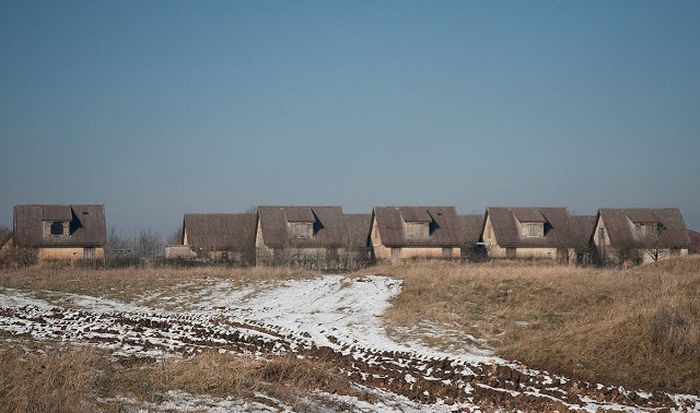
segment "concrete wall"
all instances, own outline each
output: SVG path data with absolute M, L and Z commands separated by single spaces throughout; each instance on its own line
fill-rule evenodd
M 78 260 L 85 259 L 85 248 L 81 247 L 53 247 L 49 248 L 37 248 L 37 257 L 38 261 L 65 260 Z M 95 250 L 94 258 L 99 260 L 104 259 L 104 248 L 100 247 L 96 247 Z
M 196 258 L 197 254 L 190 246 L 186 245 L 173 245 L 165 247 L 165 259 L 190 258 Z
M 493 228 L 491 220 L 489 214 L 487 216 L 482 235 L 482 238 L 487 250 L 488 257 L 493 258 L 506 258 L 507 254 L 506 249 L 498 245 Z

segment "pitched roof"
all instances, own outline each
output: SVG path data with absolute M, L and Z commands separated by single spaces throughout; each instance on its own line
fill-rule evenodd
M 640 245 L 645 242 L 636 238 L 631 223 L 661 224 L 663 229 L 660 231 L 657 246 L 668 248 L 678 247 L 683 248 L 689 247 L 691 243 L 685 223 L 679 209 L 675 208 L 604 208 L 599 210 L 598 216 L 602 219 L 612 246 L 619 246 Z
M 479 241 L 483 224 L 483 215 L 477 214 L 475 215 L 457 215 L 460 221 L 462 226 L 461 234 L 462 238 L 461 245 L 469 245 L 477 243 Z
M 426 207 L 410 207 L 402 206 L 400 207 L 375 207 L 374 212 L 382 244 L 389 246 L 439 247 L 460 246 L 465 238 L 462 234 L 462 223 L 458 217 L 455 208 L 448 206 Z M 431 231 L 428 239 L 406 239 L 403 222 L 423 222 L 431 224 Z M 426 216 L 430 217 L 430 221 L 425 221 Z M 414 221 L 421 218 L 421 221 Z
M 525 208 L 519 207 L 517 208 L 512 208 L 512 212 L 518 221 L 525 223 L 525 222 L 534 223 L 543 223 L 547 222 L 546 218 L 542 214 L 537 208 Z
M 570 247 L 575 248 L 580 248 L 588 246 L 595 230 L 596 220 L 596 216 L 572 215 L 570 216 L 571 230 L 571 242 Z
M 276 249 L 292 246 L 299 248 L 337 248 L 345 245 L 345 219 L 341 206 L 259 206 L 258 211 L 263 241 L 267 247 Z M 313 215 L 313 221 L 301 221 L 313 223 L 314 233 L 313 238 L 293 238 L 289 236 L 287 223 L 300 221 L 289 221 L 289 216 L 293 219 L 306 218 Z
M 71 207 L 66 205 L 44 205 L 42 208 L 42 219 L 49 221 L 70 221 L 72 218 L 72 214 Z
M 15 244 L 19 246 L 34 247 L 57 247 L 64 246 L 89 247 L 104 246 L 106 239 L 106 227 L 104 205 L 16 205 L 14 209 L 13 231 Z M 46 238 L 43 235 L 43 221 L 70 221 L 70 236 Z
M 543 247 L 548 248 L 567 247 L 572 245 L 572 229 L 567 208 L 563 207 L 519 207 L 515 208 L 505 207 L 488 207 L 486 213 L 493 228 L 496 241 L 500 247 Z M 521 237 L 516 220 L 519 215 L 524 221 L 519 222 L 543 222 L 545 231 L 544 237 Z M 535 221 L 527 221 L 531 218 Z
M 291 207 L 284 209 L 284 214 L 288 222 L 300 222 L 311 223 L 315 222 L 316 218 L 311 208 L 305 208 Z
M 256 213 L 210 213 L 208 214 L 185 214 L 183 222 L 183 230 L 187 235 L 187 244 L 199 248 L 221 251 L 231 251 L 250 250 L 254 249 L 257 218 Z
M 345 232 L 346 244 L 356 248 L 366 248 L 368 244 L 372 218 L 372 214 L 344 214 L 345 224 Z

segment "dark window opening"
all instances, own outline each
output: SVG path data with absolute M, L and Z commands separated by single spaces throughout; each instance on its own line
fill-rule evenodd
M 50 234 L 54 236 L 62 236 L 64 233 L 64 223 L 62 222 L 53 222 L 50 227 Z

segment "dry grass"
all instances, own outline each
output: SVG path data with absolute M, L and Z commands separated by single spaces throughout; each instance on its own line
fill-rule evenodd
M 259 359 L 244 356 L 206 352 L 187 360 L 179 359 L 172 359 L 138 368 L 123 369 L 115 372 L 108 377 L 110 391 L 111 395 L 129 394 L 148 401 L 158 401 L 163 393 L 171 389 L 178 389 L 193 394 L 203 394 L 244 399 L 252 399 L 255 392 L 260 392 L 300 407 L 300 396 L 317 389 L 321 389 L 330 393 L 355 394 L 346 379 L 338 374 L 337 370 L 331 365 L 322 361 L 297 358 L 292 356 L 275 357 L 269 360 Z
M 319 274 L 313 271 L 296 268 L 282 267 L 271 267 L 230 268 L 222 267 L 177 268 L 139 268 L 95 269 L 71 267 L 55 267 L 48 264 L 25 268 L 0 270 L 0 285 L 5 287 L 27 289 L 38 291 L 45 290 L 97 296 L 104 296 L 128 302 L 146 292 L 158 289 L 181 288 L 182 283 L 212 278 L 224 279 L 236 283 L 246 280 L 280 280 L 306 278 Z
M 404 288 L 386 315 L 389 325 L 411 327 L 421 320 L 450 324 L 467 333 L 482 337 L 503 357 L 519 360 L 531 366 L 587 380 L 621 384 L 626 386 L 700 393 L 700 258 L 688 257 L 628 270 L 580 268 L 543 263 L 515 263 L 497 262 L 463 266 L 447 263 L 426 263 L 390 265 L 368 269 L 363 273 L 384 273 L 405 280 Z
M 34 348 L 27 353 L 20 346 L 7 343 L 0 344 L 0 362 L 4 368 L 0 372 L 0 413 L 35 412 L 82 413 L 98 411 L 124 411 L 118 397 L 128 397 L 151 403 L 160 403 L 168 390 L 181 390 L 194 395 L 210 395 L 251 401 L 257 392 L 276 398 L 302 411 L 306 410 L 305 395 L 316 389 L 332 393 L 357 395 L 344 377 L 340 376 L 333 366 L 322 361 L 285 356 L 266 360 L 237 355 L 212 352 L 202 353 L 190 359 L 172 359 L 156 362 L 145 359 L 121 359 L 117 362 L 111 361 L 107 352 L 94 349 L 68 346 L 50 346 L 29 341 L 24 345 Z M 112 401 L 98 402 L 98 398 Z
M 44 354 L 26 354 L 17 346 L 3 346 L 0 350 L 0 362 L 2 366 L 0 370 L 0 411 L 10 413 L 33 412 L 80 413 L 95 412 L 94 396 L 95 392 L 94 384 L 100 376 L 100 370 L 107 366 L 107 359 L 104 354 L 89 348 L 76 349 L 60 348 Z

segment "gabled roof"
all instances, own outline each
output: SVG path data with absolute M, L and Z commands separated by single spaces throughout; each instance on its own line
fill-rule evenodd
M 250 250 L 254 249 L 257 218 L 256 213 L 209 213 L 207 214 L 185 214 L 183 224 L 183 235 L 187 232 L 187 244 L 199 248 L 217 251 L 231 251 Z
M 411 246 L 416 247 L 456 247 L 462 245 L 463 239 L 462 230 L 462 223 L 458 217 L 455 208 L 448 206 L 426 207 L 410 207 L 402 206 L 400 207 L 375 207 L 374 212 L 382 244 L 391 247 Z M 431 232 L 428 239 L 407 239 L 404 233 L 404 222 L 423 222 L 431 225 Z M 425 221 L 427 215 L 431 220 Z M 405 221 L 406 216 L 409 220 Z
M 337 248 L 345 245 L 345 220 L 341 206 L 259 206 L 258 211 L 263 241 L 267 247 L 276 249 L 285 247 L 308 248 Z M 298 222 L 300 221 L 290 221 L 289 216 L 293 219 L 305 219 L 301 222 L 313 222 L 314 234 L 313 238 L 293 238 L 288 235 L 288 222 Z M 312 221 L 306 221 L 310 216 L 314 217 Z
M 461 245 L 471 245 L 476 243 L 480 240 L 482 225 L 483 227 L 483 215 L 477 214 L 473 214 L 469 215 L 457 215 L 460 221 L 462 226 L 462 230 L 461 232 L 462 238 Z
M 644 224 L 660 224 L 663 228 L 655 245 L 666 248 L 688 248 L 691 244 L 687 229 L 680 210 L 676 208 L 604 208 L 599 210 L 598 216 L 602 219 L 612 247 L 642 245 L 645 241 L 636 239 L 630 222 Z
M 533 248 L 540 247 L 551 248 L 571 246 L 571 241 L 573 233 L 567 208 L 563 207 L 519 207 L 515 208 L 505 207 L 488 207 L 485 215 L 490 221 L 493 228 L 496 241 L 500 247 L 529 247 Z M 516 212 L 521 218 L 527 220 L 522 222 L 539 222 L 544 223 L 544 237 L 521 237 L 516 220 Z M 532 219 L 535 221 L 526 221 Z
M 357 248 L 366 248 L 368 245 L 372 218 L 372 214 L 344 214 L 345 224 L 345 244 Z
M 595 231 L 596 220 L 597 216 L 572 215 L 570 216 L 571 230 L 571 242 L 569 246 L 573 248 L 581 248 L 589 246 L 593 235 Z
M 59 247 L 63 246 L 90 247 L 104 246 L 106 239 L 106 227 L 104 205 L 16 205 L 14 209 L 14 217 L 13 228 L 15 245 L 29 247 Z M 70 221 L 70 237 L 43 238 L 43 221 Z

